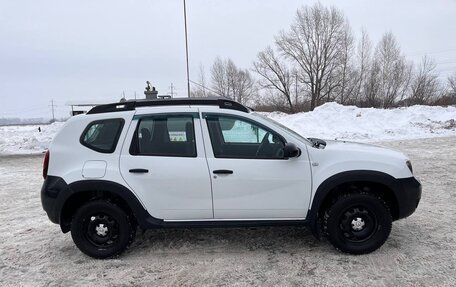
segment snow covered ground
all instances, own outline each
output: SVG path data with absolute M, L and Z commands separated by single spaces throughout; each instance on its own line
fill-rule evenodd
M 0 154 L 27 154 L 42 153 L 49 145 L 56 132 L 63 126 L 64 122 L 56 122 L 48 125 L 33 125 L 11 126 L 0 126 Z M 37 129 L 41 127 L 41 132 Z
M 41 206 L 40 197 L 42 156 L 0 156 L 0 286 L 214 286 L 456 286 L 456 197 L 454 187 L 456 183 L 456 137 L 387 142 L 382 144 L 406 152 L 413 162 L 416 176 L 422 180 L 423 194 L 418 210 L 408 218 L 394 222 L 391 235 L 383 247 L 370 255 L 352 256 L 338 252 L 326 242 L 318 242 L 307 229 L 301 227 L 188 229 L 149 230 L 144 233 L 138 232 L 136 241 L 120 258 L 107 260 L 96 260 L 83 255 L 72 242 L 70 234 L 62 234 L 58 225 L 51 224 Z
M 456 107 L 442 107 L 416 106 L 386 110 L 370 108 L 359 108 L 352 106 L 343 106 L 336 103 L 327 103 L 310 112 L 291 115 L 280 113 L 264 113 L 269 117 L 291 128 L 306 137 L 316 137 L 324 139 L 339 139 L 369 142 L 375 142 L 389 140 L 424 138 L 450 136 L 456 136 Z M 23 154 L 42 153 L 51 141 L 53 136 L 63 124 L 59 122 L 48 125 L 41 125 L 42 133 L 38 132 L 38 126 L 14 126 L 0 127 L 0 154 Z
M 334 103 L 327 103 L 310 112 L 291 115 L 280 113 L 271 113 L 266 115 L 286 126 L 307 137 L 315 137 L 325 139 L 338 139 L 359 141 L 366 142 L 375 142 L 388 140 L 409 139 L 426 138 L 448 136 L 452 136 L 456 135 L 456 107 L 444 107 L 416 106 L 392 109 L 358 108 L 354 106 L 345 106 Z

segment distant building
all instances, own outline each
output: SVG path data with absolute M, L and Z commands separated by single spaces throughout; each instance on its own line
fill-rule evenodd
M 87 113 L 89 110 L 98 105 L 111 103 L 116 101 L 109 101 L 105 100 L 101 101 L 93 100 L 89 100 L 87 101 L 71 101 L 66 103 L 66 105 L 71 107 L 71 110 L 70 115 L 73 116 Z
M 66 105 L 71 107 L 71 116 L 87 113 L 89 110 L 98 105 L 113 103 L 118 102 L 116 99 L 111 101 L 107 100 L 88 100 L 84 101 L 80 101 L 71 101 L 66 103 Z M 136 99 L 136 92 L 135 95 L 135 100 L 140 101 L 150 100 L 165 99 L 169 99 L 173 97 L 170 95 L 158 95 L 158 92 L 155 87 L 151 86 L 150 81 L 146 81 L 147 85 L 144 92 L 145 98 L 143 99 Z M 125 99 L 125 96 L 120 99 L 120 103 L 131 100 Z

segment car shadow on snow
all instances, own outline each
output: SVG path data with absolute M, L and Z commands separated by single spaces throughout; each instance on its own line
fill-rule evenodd
M 321 248 L 327 244 L 316 239 L 306 227 L 259 227 L 237 228 L 194 228 L 172 229 L 139 230 L 134 242 L 123 256 L 131 256 L 148 254 L 152 255 L 157 254 L 168 254 L 203 253 L 241 253 L 249 251 L 263 251 L 283 253 L 291 253 L 305 250 L 306 252 Z

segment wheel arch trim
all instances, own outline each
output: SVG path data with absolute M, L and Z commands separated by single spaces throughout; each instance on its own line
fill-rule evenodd
M 83 180 L 74 182 L 68 185 L 70 192 L 67 192 L 61 201 L 59 217 L 62 231 L 67 231 L 68 227 L 64 226 L 63 218 L 62 218 L 65 206 L 72 203 L 68 202 L 75 196 L 82 195 L 91 192 L 97 192 L 111 194 L 120 198 L 126 203 L 141 228 L 150 228 L 151 225 L 160 225 L 163 220 L 154 218 L 151 216 L 131 190 L 120 184 L 115 182 L 104 180 Z
M 335 174 L 323 181 L 318 187 L 315 192 L 307 217 L 309 221 L 312 231 L 315 235 L 319 235 L 318 222 L 319 211 L 326 198 L 334 188 L 343 184 L 354 182 L 369 182 L 384 185 L 392 191 L 395 200 L 397 201 L 397 197 L 396 195 L 402 188 L 400 182 L 395 178 L 388 174 L 382 172 L 369 170 L 355 170 L 351 171 L 347 171 Z

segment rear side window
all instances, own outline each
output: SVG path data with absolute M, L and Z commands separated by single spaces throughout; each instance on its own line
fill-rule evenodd
M 154 116 L 141 119 L 138 124 L 137 129 L 134 135 L 130 152 L 133 155 L 166 156 L 181 157 L 197 157 L 194 130 L 194 125 L 193 116 L 181 115 L 167 115 L 165 116 Z
M 91 122 L 86 128 L 81 136 L 80 140 L 81 144 L 89 148 L 98 152 L 105 153 L 113 153 L 115 149 L 121 132 L 124 124 L 124 119 L 107 119 Z

